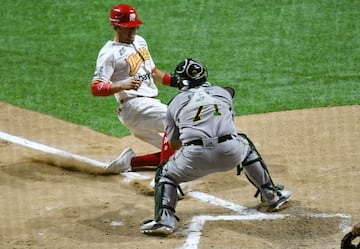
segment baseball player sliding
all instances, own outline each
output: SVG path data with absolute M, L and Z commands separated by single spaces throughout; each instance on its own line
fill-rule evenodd
M 268 211 L 278 211 L 291 197 L 291 193 L 287 191 L 280 191 L 273 183 L 263 160 L 250 140 L 243 134 L 238 134 L 235 128 L 232 98 L 231 93 L 223 88 L 210 84 L 207 80 L 207 70 L 201 63 L 195 60 L 188 58 L 179 63 L 176 67 L 175 72 L 181 92 L 175 96 L 169 104 L 166 119 L 166 129 L 170 146 L 177 151 L 164 165 L 158 168 L 155 178 L 155 203 L 154 220 L 147 221 L 139 230 L 145 234 L 164 236 L 174 232 L 176 220 L 175 211 L 178 199 L 177 187 L 184 182 L 188 182 L 212 173 L 229 171 L 238 165 L 242 167 L 247 177 L 260 193 L 262 201 L 268 206 Z
M 127 170 L 131 167 L 131 160 L 133 160 L 133 167 L 150 166 L 158 166 L 161 160 L 165 160 L 173 152 L 166 144 L 166 138 L 158 134 L 164 134 L 164 122 L 167 110 L 167 106 L 157 99 L 158 89 L 155 82 L 170 86 L 175 86 L 174 79 L 172 76 L 157 69 L 149 51 L 147 43 L 143 37 L 137 35 L 138 27 L 144 23 L 139 19 L 135 8 L 127 4 L 120 4 L 113 7 L 110 12 L 110 23 L 114 30 L 114 39 L 107 42 L 100 51 L 96 63 L 96 69 L 91 84 L 91 91 L 94 96 L 109 96 L 114 95 L 119 105 L 118 116 L 120 122 L 126 126 L 134 136 L 159 148 L 163 148 L 164 152 L 145 155 L 135 158 L 135 153 L 129 148 L 125 149 L 123 153 L 108 166 L 106 170 L 113 173 L 118 173 L 122 171 Z

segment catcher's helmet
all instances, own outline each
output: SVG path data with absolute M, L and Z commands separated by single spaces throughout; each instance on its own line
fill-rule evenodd
M 175 70 L 175 76 L 178 77 L 179 83 L 181 82 L 182 84 L 188 88 L 191 88 L 200 85 L 205 82 L 206 82 L 207 78 L 207 69 L 199 62 L 191 58 L 187 58 L 179 63 L 176 67 Z
M 120 4 L 113 7 L 110 12 L 110 24 L 113 25 L 120 26 L 126 28 L 132 28 L 140 26 L 140 25 L 144 23 L 137 17 L 137 13 L 134 7 L 131 6 L 127 4 Z

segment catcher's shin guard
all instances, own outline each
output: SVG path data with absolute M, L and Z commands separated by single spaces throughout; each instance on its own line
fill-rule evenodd
M 175 223 L 178 219 L 175 214 L 175 210 L 177 203 L 178 198 L 177 193 L 177 189 L 178 185 L 170 179 L 162 175 L 162 167 L 157 170 L 155 178 L 155 209 L 154 220 L 159 223 L 173 227 L 175 226 Z
M 260 154 L 251 140 L 245 134 L 239 133 L 239 135 L 248 141 L 250 148 L 250 152 L 241 164 L 243 167 L 238 166 L 238 175 L 244 169 L 247 178 L 257 189 L 257 191 L 253 197 L 257 197 L 263 189 L 274 191 L 279 190 L 285 189 L 283 185 L 274 185 L 269 172 L 265 163 Z

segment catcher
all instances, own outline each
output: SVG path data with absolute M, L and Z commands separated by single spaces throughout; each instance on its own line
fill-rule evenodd
M 234 120 L 232 97 L 233 92 L 207 82 L 207 70 L 201 63 L 188 57 L 178 64 L 174 74 L 178 80 L 180 91 L 169 104 L 166 119 L 166 129 L 170 146 L 177 151 L 169 160 L 157 169 L 155 180 L 155 218 L 145 223 L 139 230 L 144 234 L 165 236 L 174 232 L 176 220 L 175 211 L 178 198 L 177 187 L 182 183 L 194 180 L 212 173 L 229 171 L 240 164 L 251 183 L 255 185 L 261 195 L 261 198 L 267 206 L 270 212 L 280 210 L 291 197 L 291 193 L 287 191 L 281 191 L 274 185 L 262 159 L 253 144 L 246 135 L 237 133 Z
M 353 243 L 356 237 L 360 236 L 360 222 L 353 226 L 353 227 L 351 232 L 347 233 L 344 237 L 341 242 L 341 249 L 360 249 L 360 243 L 356 245 L 354 244 Z

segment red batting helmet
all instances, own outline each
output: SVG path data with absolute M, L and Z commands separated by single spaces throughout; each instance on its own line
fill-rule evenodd
M 137 17 L 137 13 L 135 9 L 135 8 L 127 4 L 120 4 L 113 7 L 110 12 L 110 23 L 111 25 L 115 25 L 127 28 L 133 28 L 139 26 L 144 23 Z

